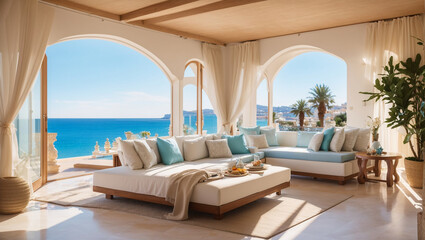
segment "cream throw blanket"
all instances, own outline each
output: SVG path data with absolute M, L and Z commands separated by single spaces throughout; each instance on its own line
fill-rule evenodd
M 209 174 L 207 171 L 200 169 L 190 169 L 182 172 L 171 175 L 169 180 L 167 184 L 167 191 L 165 200 L 175 205 L 172 213 L 165 215 L 166 218 L 170 220 L 184 220 L 188 218 L 188 209 L 193 190 L 197 183 L 205 182 L 209 178 Z

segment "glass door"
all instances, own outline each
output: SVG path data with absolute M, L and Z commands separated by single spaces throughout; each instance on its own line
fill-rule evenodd
M 43 143 L 44 135 L 42 128 L 43 120 L 42 103 L 43 95 L 42 93 L 43 77 L 44 72 L 42 70 L 37 76 L 35 83 L 25 102 L 21 108 L 14 122 L 16 129 L 16 133 L 18 141 L 19 157 L 19 161 L 15 167 L 15 170 L 19 176 L 30 179 L 32 183 L 34 191 L 41 187 L 46 181 L 43 181 L 43 175 L 46 175 L 46 163 L 43 151 L 46 145 Z M 45 64 L 46 58 L 42 63 Z

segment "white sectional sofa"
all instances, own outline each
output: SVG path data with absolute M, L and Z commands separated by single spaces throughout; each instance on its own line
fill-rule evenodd
M 137 169 L 133 170 L 128 166 L 121 166 L 120 155 L 116 154 L 113 159 L 115 167 L 98 171 L 93 174 L 93 190 L 96 192 L 106 193 L 106 198 L 111 199 L 115 196 L 124 197 L 144 201 L 167 205 L 173 205 L 165 200 L 165 196 L 168 180 L 171 175 L 189 169 L 202 169 L 209 170 L 213 172 L 218 169 L 227 169 L 230 162 L 234 161 L 234 158 L 206 158 L 194 161 L 185 161 L 170 165 L 158 164 L 148 169 Z M 274 193 L 280 194 L 282 189 L 289 187 L 290 183 L 291 173 L 289 168 L 277 166 L 271 166 L 261 174 L 251 174 L 247 176 L 239 177 L 226 177 L 222 179 L 200 183 L 196 185 L 191 196 L 189 208 L 195 210 L 213 214 L 215 218 L 219 219 L 227 212 L 268 195 Z M 240 158 L 245 162 L 251 162 L 254 158 L 252 154 L 239 154 L 232 157 Z M 257 153 L 261 158 L 264 158 L 264 152 Z
M 354 178 L 358 175 L 359 170 L 355 156 L 355 152 L 339 152 L 323 151 L 315 152 L 303 147 L 296 147 L 298 133 L 294 131 L 278 131 L 276 135 L 279 146 L 265 149 L 260 149 L 265 155 L 266 162 L 275 166 L 282 166 L 290 168 L 292 174 L 297 175 L 310 176 L 316 178 L 335 180 L 340 184 L 345 184 L 347 180 Z M 370 171 L 373 167 L 373 162 L 368 163 Z

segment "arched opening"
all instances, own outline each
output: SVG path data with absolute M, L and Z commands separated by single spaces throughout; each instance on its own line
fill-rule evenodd
M 316 130 L 328 126 L 343 126 L 346 122 L 347 90 L 347 65 L 343 60 L 328 53 L 321 51 L 302 52 L 289 59 L 284 59 L 283 64 L 272 80 L 273 88 L 273 110 L 275 113 L 281 130 L 297 130 L 306 128 L 306 130 Z M 314 95 L 317 91 L 316 86 L 326 88 L 331 97 L 330 106 L 326 106 L 323 119 L 323 125 L 320 124 L 320 107 L 316 106 L 312 99 L 315 99 Z M 311 115 L 308 113 L 311 109 Z M 299 122 L 303 119 L 303 123 Z
M 214 133 L 217 131 L 217 118 L 215 114 L 204 84 L 203 73 L 203 64 L 198 60 L 193 59 L 186 64 L 185 75 L 184 74 L 183 84 L 182 111 L 184 120 L 183 127 L 183 135 Z
M 58 153 L 58 159 L 84 156 L 81 160 L 91 157 L 111 156 L 117 148 L 115 140 L 118 136 L 123 139 L 159 136 L 168 136 L 172 134 L 172 110 L 171 83 L 170 74 L 164 71 L 158 62 L 154 62 L 134 46 L 124 45 L 115 41 L 100 39 L 87 39 L 75 38 L 60 42 L 48 47 L 46 53 L 48 60 L 48 95 L 48 133 L 57 133 L 57 140 L 54 145 Z
M 324 120 L 324 124 L 336 125 L 335 117 L 342 117 L 346 119 L 347 93 L 347 64 L 343 59 L 325 50 L 313 46 L 303 45 L 297 45 L 285 49 L 272 56 L 262 67 L 262 74 L 269 79 L 269 110 L 274 109 L 269 112 L 269 117 L 278 122 L 281 130 L 295 130 L 299 129 L 299 119 L 295 115 L 291 113 L 291 106 L 299 100 L 309 100 L 310 95 L 309 92 L 317 84 L 328 86 L 335 97 L 335 102 L 336 108 L 326 109 Z M 313 108 L 313 116 L 304 118 L 311 131 L 317 126 L 317 109 Z M 342 120 L 337 124 L 345 124 Z

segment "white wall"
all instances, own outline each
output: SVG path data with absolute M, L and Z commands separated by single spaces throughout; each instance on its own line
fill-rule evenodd
M 373 114 L 373 103 L 363 103 L 364 95 L 359 94 L 360 91 L 373 91 L 373 84 L 364 77 L 365 66 L 362 59 L 364 50 L 367 24 L 358 24 L 349 26 L 329 29 L 272 38 L 260 40 L 261 63 L 264 73 L 271 82 L 273 80 L 283 65 L 299 54 L 310 51 L 318 51 L 330 53 L 344 60 L 347 65 L 347 111 L 348 125 L 357 126 L 361 127 L 366 125 L 366 117 Z M 286 57 L 281 57 L 286 53 Z

